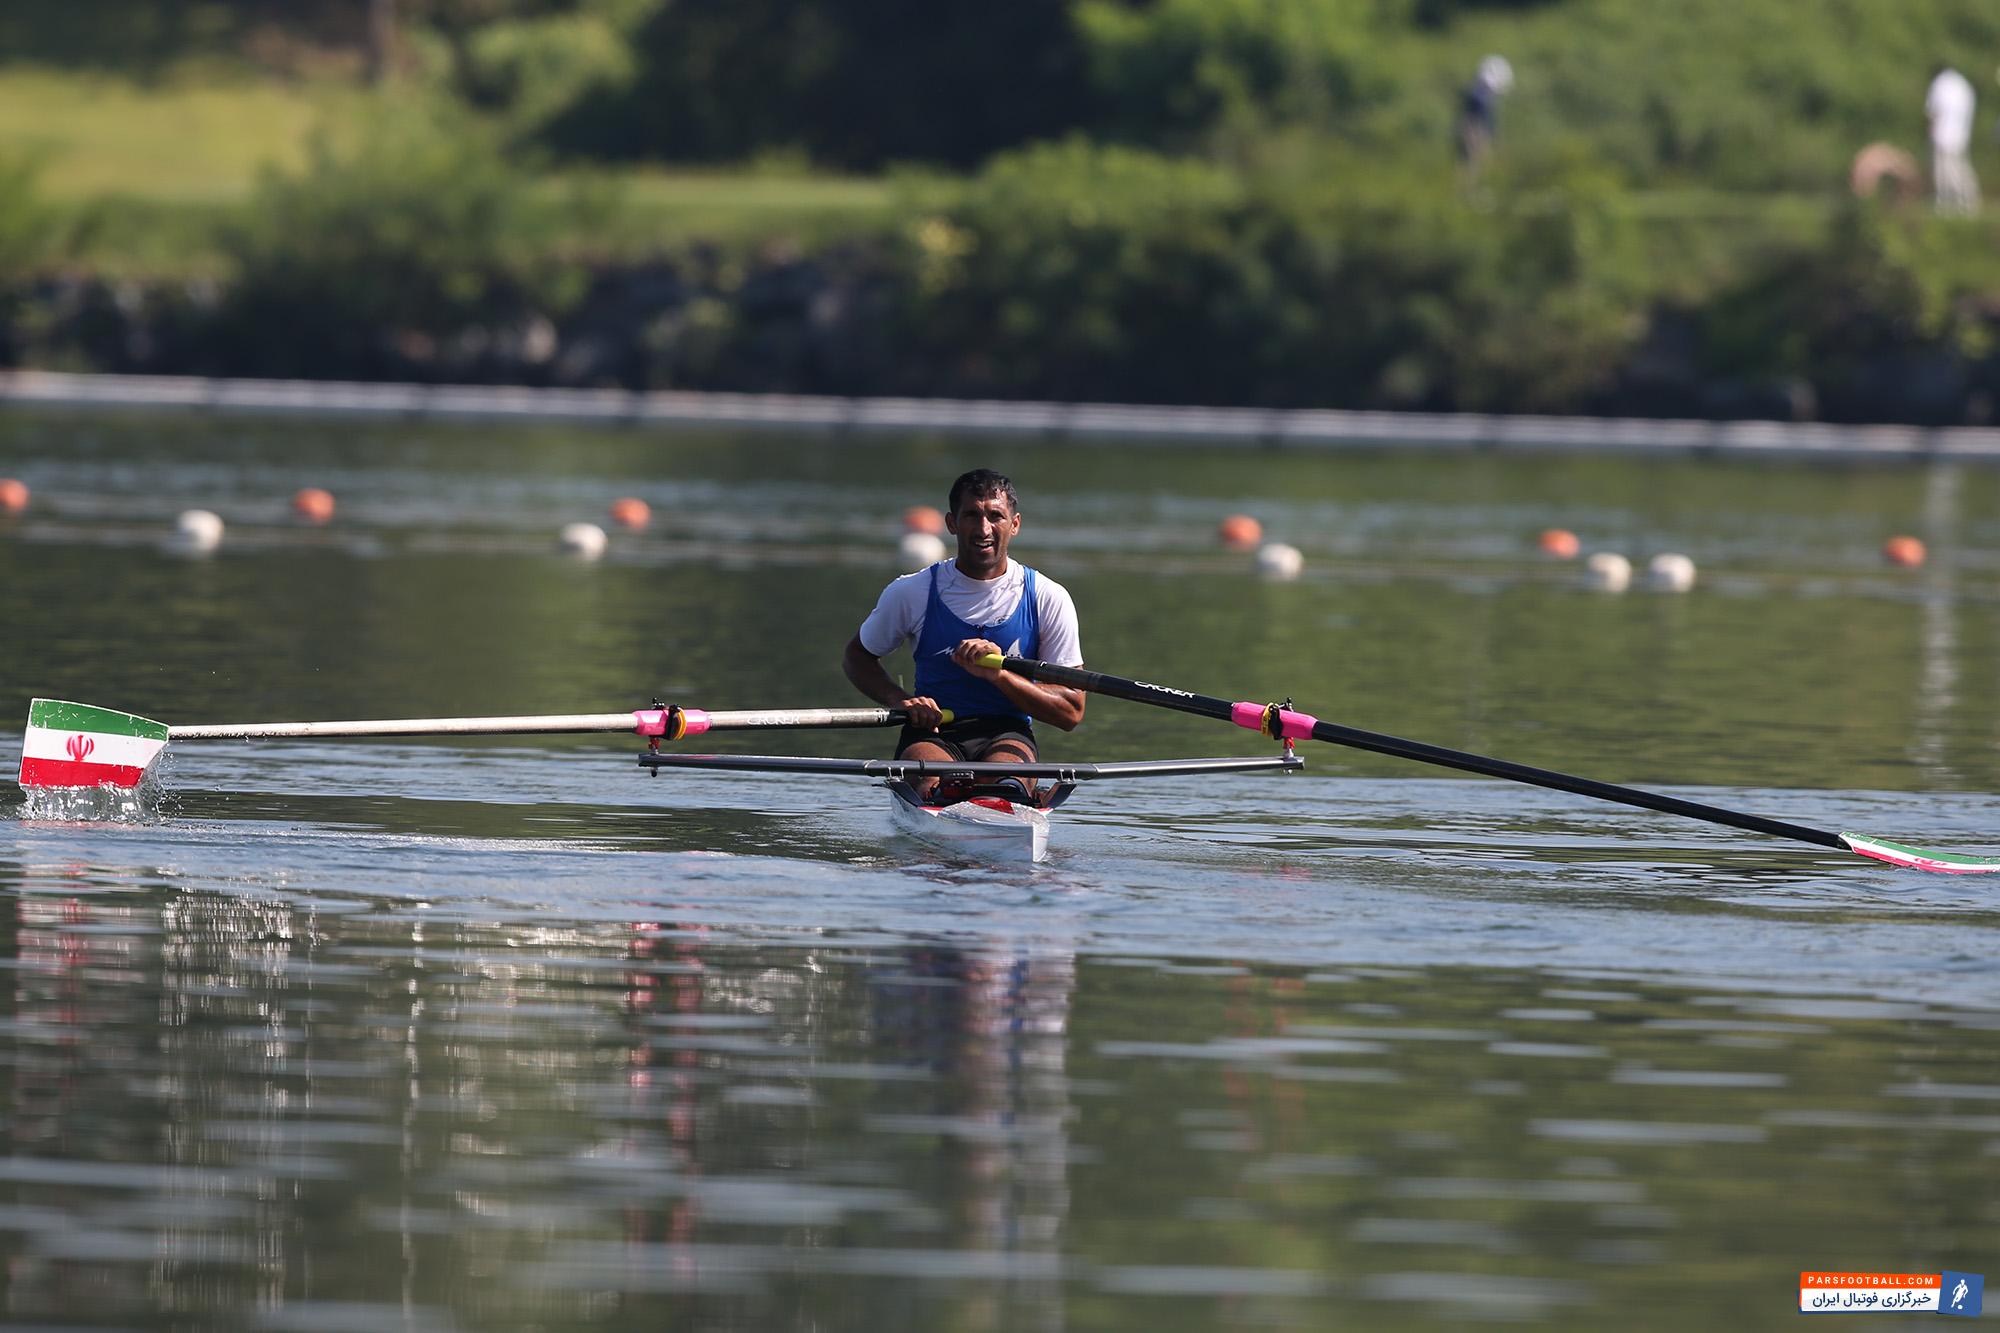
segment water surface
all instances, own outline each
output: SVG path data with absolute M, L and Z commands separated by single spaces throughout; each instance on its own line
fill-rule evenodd
M 143 819 L 83 821 L 0 805 L 0 1133 L 1 1305 L 15 1325 L 294 1329 L 1458 1326 L 1497 1319 L 1573 1328 L 1788 1324 L 1800 1268 L 1990 1270 L 2000 997 L 1994 892 L 1980 880 L 1899 873 L 1848 855 L 1317 745 L 1303 774 L 1134 783 L 1081 792 L 1037 870 L 954 862 L 890 833 L 883 794 L 861 782 L 639 772 L 630 738 L 178 745 Z M 0 471 L 29 481 L 37 506 L 0 533 L 0 715 L 41 694 L 124 707 L 172 722 L 616 710 L 663 698 L 706 708 L 846 704 L 837 653 L 894 567 L 900 513 L 982 461 L 1016 474 L 1028 519 L 1017 552 L 1072 588 L 1093 666 L 1230 697 L 1289 698 L 1323 717 L 1821 826 L 1971 851 L 2000 851 L 1993 671 L 2000 497 L 1986 471 L 980 444 L 948 440 L 471 430 L 46 415 L 0 420 Z M 1253 735 L 1101 699 L 1049 755 L 1085 759 L 1258 752 Z M 1693 595 L 1596 595 L 1531 554 L 1534 532 L 1557 524 L 1633 557 L 1684 550 L 1704 571 Z M 552 533 L 624 493 L 649 499 L 657 522 L 590 567 L 555 554 Z M 1236 510 L 1307 552 L 1306 578 L 1261 584 L 1209 537 Z M 206 561 L 159 552 L 177 510 L 221 512 L 232 540 Z M 715 737 L 716 748 L 873 754 L 886 736 Z M 294 527 L 283 502 L 308 483 L 340 496 L 334 526 Z M 1889 573 L 1875 551 L 1896 530 L 1931 543 L 1926 570 Z

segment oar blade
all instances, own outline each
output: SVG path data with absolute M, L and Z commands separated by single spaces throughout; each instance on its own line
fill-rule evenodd
M 1885 840 L 1855 834 L 1843 833 L 1839 837 L 1853 852 L 1901 867 L 1939 873 L 1959 874 L 2000 872 L 2000 858 L 1975 856 L 1921 849 Z
M 61 700 L 33 699 L 23 742 L 18 784 L 26 790 L 61 788 L 136 788 L 169 740 L 168 726 L 125 712 Z

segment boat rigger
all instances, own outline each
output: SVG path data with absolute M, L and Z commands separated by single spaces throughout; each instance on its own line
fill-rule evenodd
M 1046 858 L 1051 825 L 1050 812 L 1063 804 L 1079 784 L 1099 780 L 1297 770 L 1304 765 L 1287 744 L 1283 754 L 1257 757 L 1225 757 L 1091 763 L 1021 763 L 674 753 L 646 753 L 638 761 L 655 774 L 663 770 L 704 770 L 858 776 L 882 780 L 889 791 L 891 820 L 899 828 L 934 845 L 986 859 L 1033 863 Z M 1029 800 L 1020 800 L 1017 779 L 1043 783 Z M 936 780 L 936 794 L 926 798 L 915 784 Z

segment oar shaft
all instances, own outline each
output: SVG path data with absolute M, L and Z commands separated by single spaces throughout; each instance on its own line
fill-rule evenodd
M 719 711 L 650 709 L 619 713 L 336 721 L 319 721 L 173 726 L 168 729 L 169 741 L 196 740 L 350 736 L 390 736 L 620 732 L 644 735 L 671 735 L 669 713 L 677 713 L 685 725 L 684 736 L 715 730 L 876 727 L 898 725 L 906 721 L 903 711 L 880 708 L 833 709 L 753 710 Z
M 1314 719 L 1309 735 L 1314 739 L 1554 789 L 1847 851 L 1847 844 L 1835 833 L 1703 803 L 1372 732 Z
M 181 725 L 169 727 L 169 741 L 227 739 L 366 736 L 505 734 L 632 731 L 635 725 L 633 712 L 599 714 L 396 719 Z
M 1221 699 L 1090 671 L 1010 656 L 1001 663 L 1005 669 L 1032 679 L 1222 720 L 1284 738 L 1308 738 L 1480 774 L 1492 776 L 1843 850 L 1850 846 L 1836 833 L 1628 787 L 1327 722 L 1296 711 Z

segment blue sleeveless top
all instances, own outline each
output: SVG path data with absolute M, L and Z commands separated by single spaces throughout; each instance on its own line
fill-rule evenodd
M 950 659 L 950 652 L 965 638 L 984 638 L 997 643 L 1008 656 L 1036 657 L 1039 651 L 1039 626 L 1036 571 L 1024 565 L 1022 594 L 1013 615 L 996 625 L 976 626 L 962 621 L 947 608 L 938 591 L 938 565 L 932 565 L 925 619 L 914 649 L 916 695 L 929 697 L 961 719 L 976 717 L 1012 717 L 1028 724 L 1031 720 L 990 683 L 967 672 Z

